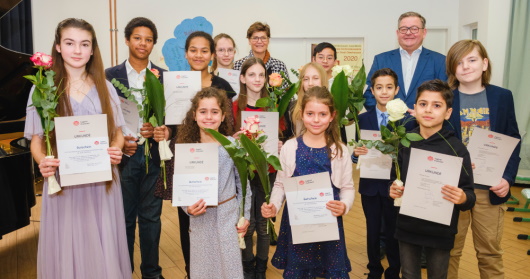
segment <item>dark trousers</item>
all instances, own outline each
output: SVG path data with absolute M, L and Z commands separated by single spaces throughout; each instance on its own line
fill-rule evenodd
M 262 217 L 261 211 L 261 207 L 265 200 L 265 193 L 258 175 L 256 173 L 254 179 L 250 180 L 250 184 L 252 193 L 252 198 L 250 216 L 250 223 L 246 235 L 244 236 L 246 248 L 242 252 L 242 261 L 251 261 L 254 259 L 253 246 L 253 236 L 255 232 L 257 233 L 256 254 L 257 257 L 262 260 L 267 260 L 269 251 L 270 237 L 267 233 L 267 219 Z M 269 173 L 269 179 L 271 186 L 271 190 L 277 173 Z
M 159 261 L 159 246 L 161 230 L 161 222 L 160 218 L 162 209 L 162 199 L 154 196 L 155 184 L 160 172 L 160 167 L 150 160 L 148 173 L 146 173 L 146 168 L 144 150 L 144 146 L 140 145 L 134 155 L 130 157 L 126 165 L 123 167 L 121 175 L 121 183 L 125 215 L 127 238 L 131 265 L 134 269 L 133 257 L 135 237 L 136 221 L 138 219 L 140 247 L 142 261 L 140 267 L 143 278 L 158 278 L 161 274 L 161 268 L 158 263 Z
M 427 269 L 428 279 L 446 279 L 448 272 L 450 254 L 450 250 L 445 250 L 433 248 L 425 247 L 401 241 L 399 241 L 402 270 L 402 279 L 421 279 L 421 260 L 422 248 L 425 248 L 425 252 L 427 261 Z
M 393 205 L 393 200 L 379 195 L 373 196 L 361 195 L 362 206 L 366 218 L 367 236 L 367 252 L 369 261 L 367 267 L 369 270 L 369 278 L 381 278 L 384 272 L 386 279 L 399 278 L 400 268 L 400 258 L 398 241 L 394 237 L 398 208 Z M 380 233 L 383 228 L 385 239 L 385 245 L 387 257 L 390 266 L 385 270 L 381 264 L 380 255 Z M 384 220 L 384 226 L 382 229 L 382 220 Z

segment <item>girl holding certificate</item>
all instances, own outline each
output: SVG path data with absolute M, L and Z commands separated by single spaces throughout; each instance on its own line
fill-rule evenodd
M 510 90 L 489 84 L 492 71 L 491 64 L 486 50 L 479 40 L 463 40 L 454 44 L 448 52 L 446 62 L 448 81 L 454 95 L 453 111 L 449 120 L 451 124 L 448 128 L 455 130 L 456 135 L 466 146 L 475 127 L 481 128 L 506 135 L 515 138 L 521 139 L 516 120 L 513 96 Z M 520 159 L 519 154 L 521 146 L 520 142 L 512 153 L 502 176 L 497 185 L 491 187 L 475 183 L 476 205 L 471 210 L 460 214 L 458 226 L 458 231 L 451 254 L 449 269 L 449 278 L 458 278 L 459 263 L 468 229 L 471 223 L 473 238 L 481 278 L 503 278 L 504 274 L 502 257 L 503 251 L 501 244 L 503 229 L 505 203 L 510 197 L 510 186 L 514 184 Z
M 185 56 L 189 64 L 192 71 L 201 71 L 201 82 L 202 88 L 210 87 L 214 87 L 225 91 L 229 99 L 235 96 L 236 94 L 228 82 L 222 78 L 213 74 L 208 71 L 208 66 L 214 57 L 215 44 L 210 34 L 201 31 L 197 31 L 190 34 L 186 40 L 185 47 L 186 52 Z
M 245 200 L 245 209 L 244 216 L 247 220 L 245 225 L 241 227 L 236 227 L 239 217 L 239 205 L 243 197 L 239 175 L 233 161 L 223 147 L 219 145 L 218 206 L 207 207 L 203 199 L 190 206 L 181 208 L 190 216 L 189 230 L 190 244 L 190 278 L 243 278 L 240 248 L 238 242 L 238 233 L 245 233 L 249 224 L 251 193 L 250 188 L 247 184 L 247 194 Z M 178 131 L 177 143 L 218 143 L 209 133 L 205 132 L 203 128 L 209 128 L 217 131 L 225 135 L 233 135 L 233 128 L 229 121 L 230 103 L 224 92 L 212 87 L 200 90 L 193 99 L 191 107 Z M 155 140 L 159 141 L 169 135 L 164 125 L 162 130 L 155 130 Z M 173 140 L 170 144 L 174 144 Z
M 319 64 L 315 62 L 311 62 L 303 66 L 300 72 L 300 78 L 302 79 L 302 83 L 299 90 L 297 94 L 297 99 L 292 110 L 291 117 L 293 125 L 293 133 L 298 136 L 300 135 L 303 128 L 302 113 L 302 100 L 306 91 L 315 86 L 328 87 L 327 79 L 327 75 L 323 67 Z
M 37 261 L 38 278 L 60 279 L 65 278 L 131 278 L 131 272 L 125 227 L 125 220 L 119 176 L 115 166 L 112 181 L 63 187 L 61 191 L 53 195 L 43 194 Z M 110 146 L 108 152 L 112 164 L 119 164 L 122 156 L 123 136 L 120 128 L 125 125 L 120 106 L 120 101 L 114 88 L 105 78 L 102 59 L 93 27 L 87 22 L 81 19 L 68 18 L 58 24 L 52 49 L 53 65 L 51 69 L 56 72 L 55 84 L 60 84 L 57 92 L 61 93 L 56 110 L 60 116 L 106 114 Z M 44 178 L 56 175 L 59 159 L 46 158 L 41 120 L 32 102 L 33 88 L 28 102 L 25 132 L 25 136 L 31 140 L 31 152 Z M 52 135 L 53 153 L 57 154 L 55 135 Z M 48 184 L 46 179 L 43 188 L 43 193 L 47 193 Z
M 327 203 L 326 206 L 337 219 L 340 239 L 336 241 L 330 241 L 300 244 L 293 245 L 287 204 L 283 212 L 277 248 L 271 263 L 279 269 L 284 269 L 283 278 L 312 278 L 316 277 L 329 278 L 349 278 L 348 272 L 352 270 L 347 254 L 345 243 L 343 221 L 341 216 L 347 213 L 351 208 L 354 198 L 354 194 L 351 159 L 346 146 L 340 142 L 338 123 L 331 93 L 325 87 L 313 87 L 304 94 L 301 101 L 301 117 L 304 125 L 301 136 L 288 140 L 282 148 L 280 155 L 280 161 L 283 169 L 278 173 L 270 199 L 270 204 L 263 204 L 261 210 L 263 217 L 268 218 L 276 216 L 285 198 L 285 193 L 283 182 L 286 178 L 325 172 L 329 173 L 333 188 L 334 200 Z
M 242 254 L 243 260 L 243 265 L 245 278 L 265 278 L 268 260 L 270 238 L 267 232 L 267 219 L 261 215 L 260 206 L 265 200 L 266 193 L 257 174 L 250 182 L 250 186 L 252 191 L 252 197 L 250 221 L 250 225 L 245 238 L 246 249 L 244 249 Z M 243 64 L 241 68 L 240 81 L 240 93 L 237 100 L 233 104 L 233 110 L 236 127 L 241 127 L 242 120 L 241 111 L 263 111 L 263 108 L 255 106 L 257 100 L 268 96 L 268 92 L 265 85 L 267 81 L 267 74 L 265 65 L 261 59 L 256 57 L 249 57 Z M 256 257 L 253 252 L 253 237 L 255 231 L 257 234 Z M 276 172 L 269 172 L 269 181 L 274 182 Z M 279 149 L 283 143 L 279 140 Z

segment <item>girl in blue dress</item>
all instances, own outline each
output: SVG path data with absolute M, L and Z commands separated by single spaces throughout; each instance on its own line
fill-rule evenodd
M 271 263 L 277 268 L 285 270 L 283 274 L 283 278 L 348 278 L 351 267 L 346 250 L 342 216 L 350 210 L 354 199 L 354 191 L 352 175 L 352 165 L 347 148 L 340 140 L 338 123 L 332 97 L 329 91 L 323 87 L 313 87 L 304 94 L 302 102 L 302 121 L 304 125 L 301 135 L 286 142 L 283 146 L 280 153 L 280 161 L 283 169 L 278 173 L 271 196 L 270 204 L 263 204 L 261 210 L 265 218 L 275 217 L 285 198 L 283 182 L 286 178 L 325 172 L 330 174 L 335 199 L 325 205 L 337 218 L 340 239 L 336 241 L 330 241 L 299 244 L 293 244 L 287 204 L 283 212 L 277 248 Z

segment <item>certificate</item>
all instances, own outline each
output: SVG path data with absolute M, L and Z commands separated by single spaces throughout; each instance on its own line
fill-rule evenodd
M 362 164 L 360 164 L 360 178 L 379 179 L 384 179 L 389 180 L 392 163 L 391 155 L 384 154 L 379 151 L 373 147 L 374 148 L 368 149 L 368 154 L 359 156 L 359 159 L 362 160 Z M 361 139 L 368 140 L 381 140 L 381 135 L 380 131 L 368 130 L 360 130 Z
M 112 180 L 110 157 L 107 150 L 109 146 L 109 141 L 107 127 L 107 114 L 100 114 L 96 115 L 89 115 L 62 117 L 54 117 L 56 133 L 58 158 L 60 159 L 59 173 L 61 186 L 67 186 L 107 181 Z
M 267 135 L 267 138 L 263 145 L 264 150 L 271 155 L 278 156 L 278 145 L 279 137 L 278 139 L 279 121 L 279 112 L 251 111 L 241 111 L 241 126 L 245 127 L 244 121 L 247 117 L 251 116 L 255 116 L 259 117 L 259 128 L 264 131 L 264 135 Z
M 188 206 L 192 205 L 201 199 L 205 199 L 206 205 L 218 205 L 218 149 L 219 145 L 216 143 L 196 143 L 192 144 L 175 144 L 175 153 L 178 159 L 175 159 L 173 183 L 173 193 L 172 202 L 173 206 Z
M 326 206 L 327 202 L 334 199 L 329 172 L 323 172 L 315 174 L 288 178 L 283 180 L 289 214 L 289 219 L 292 232 L 293 244 L 309 243 L 327 241 L 339 240 L 339 233 L 337 219 Z
M 231 86 L 234 90 L 236 94 L 237 95 L 233 97 L 233 100 L 236 100 L 240 90 L 240 72 L 239 70 L 235 70 L 222 68 L 218 68 L 219 76 L 220 77 L 226 80 Z
M 122 129 L 124 134 L 130 136 L 137 137 L 137 133 L 139 132 L 140 122 L 142 121 L 139 116 L 137 104 L 127 99 L 120 97 L 121 107 L 125 122 L 126 126 Z
M 410 157 L 404 193 L 400 210 L 400 214 L 446 225 L 450 225 L 454 206 L 452 202 L 444 199 L 441 190 L 442 186 L 447 185 L 458 186 L 462 166 L 463 158 L 414 148 L 411 148 Z
M 520 140 L 506 135 L 475 127 L 474 127 L 467 146 L 472 161 L 475 165 L 475 169 L 473 170 L 474 180 L 475 183 L 489 186 L 495 186 L 499 184 L 510 157 Z
M 201 84 L 201 71 L 167 71 L 163 73 L 164 77 L 164 91 L 166 102 L 166 109 L 165 124 L 170 125 L 181 124 L 191 106 L 191 100 L 202 87 Z

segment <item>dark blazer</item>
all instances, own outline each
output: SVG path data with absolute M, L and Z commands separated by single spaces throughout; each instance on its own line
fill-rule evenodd
M 490 130 L 499 133 L 516 138 L 521 138 L 519 132 L 515 114 L 513 95 L 511 91 L 494 85 L 486 85 L 486 93 L 490 114 Z M 519 154 L 520 152 L 521 144 L 520 142 L 512 153 L 502 177 L 508 182 L 510 186 L 514 184 L 517 173 L 520 160 Z M 460 117 L 460 106 L 459 91 L 454 89 L 453 111 L 449 119 L 450 125 L 446 123 L 445 127 L 455 131 L 456 136 L 461 140 L 462 139 Z M 503 203 L 507 201 L 511 195 L 510 191 L 505 198 L 498 197 L 494 192 L 490 191 L 490 202 L 494 205 Z
M 124 86 L 129 87 L 127 73 L 125 64 L 126 62 L 125 60 L 124 62 L 116 66 L 106 69 L 105 72 L 107 80 L 111 81 L 114 78 L 123 84 Z M 159 165 L 160 163 L 160 158 L 158 148 L 158 143 L 152 139 L 149 140 L 150 146 L 151 157 L 154 164 Z M 163 85 L 163 74 L 162 74 L 165 70 L 157 66 L 151 62 L 151 67 L 157 69 L 160 73 L 160 79 Z M 120 164 L 121 168 L 127 164 L 129 157 L 123 155 L 122 161 Z M 115 87 L 117 92 L 120 97 L 126 98 L 124 94 L 117 88 Z
M 382 179 L 378 179 L 360 178 L 359 185 L 359 193 L 363 195 L 372 196 L 379 195 L 385 197 L 389 197 L 389 180 Z M 380 130 L 379 124 L 377 120 L 377 115 L 375 106 L 366 112 L 359 115 L 359 125 L 360 129 L 367 130 Z
M 395 98 L 399 98 L 405 102 L 409 108 L 413 108 L 415 101 L 417 88 L 425 81 L 436 79 L 447 80 L 445 61 L 445 56 L 441 54 L 423 47 L 422 51 L 420 54 L 412 80 L 406 95 L 404 89 L 405 89 L 402 68 L 401 58 L 399 49 L 393 50 L 376 55 L 370 71 L 367 77 L 367 89 L 364 94 L 366 101 L 364 105 L 367 110 L 374 107 L 376 105 L 376 101 L 371 91 L 371 87 L 372 85 L 370 80 L 375 71 L 384 68 L 391 68 L 398 76 L 399 91 Z

